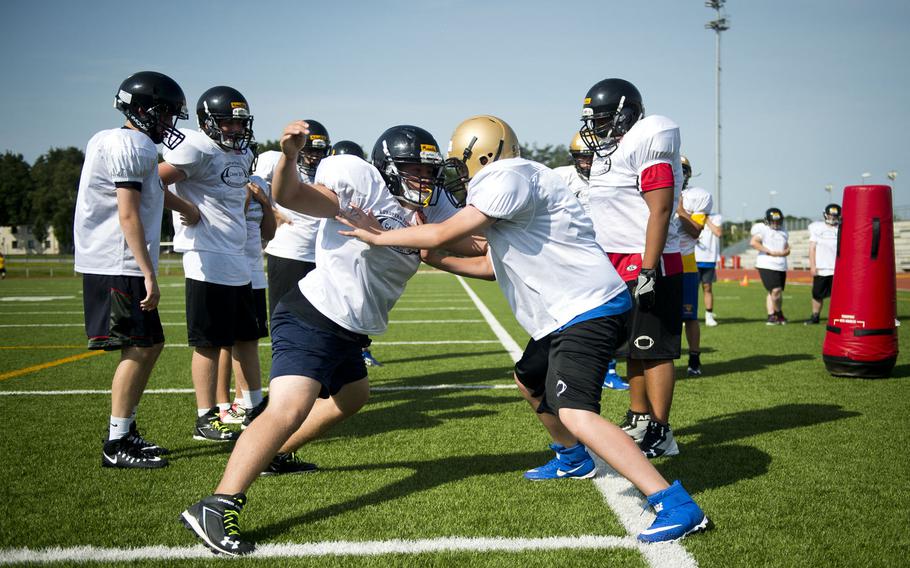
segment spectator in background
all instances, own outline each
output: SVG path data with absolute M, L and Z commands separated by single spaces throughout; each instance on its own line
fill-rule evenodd
M 788 233 L 783 226 L 783 214 L 779 208 L 769 208 L 765 214 L 765 223 L 756 223 L 751 230 L 752 239 L 749 245 L 759 251 L 756 263 L 762 282 L 768 293 L 766 300 L 768 316 L 766 325 L 785 325 L 787 321 L 782 311 L 782 295 L 786 281 L 787 261 L 786 257 L 790 254 L 790 247 L 788 241 Z
M 841 217 L 841 209 L 838 204 L 832 203 L 824 208 L 824 221 L 813 222 L 809 226 L 810 241 L 809 248 L 809 259 L 810 271 L 813 277 L 812 298 L 812 312 L 810 318 L 804 322 L 806 325 L 819 324 L 821 311 L 824 299 L 830 297 L 831 293 L 837 249 L 838 234 Z
M 718 213 L 708 215 L 703 229 L 696 242 L 695 255 L 696 263 L 704 297 L 706 327 L 713 327 L 718 325 L 713 309 L 713 283 L 717 281 L 716 266 L 720 256 L 722 229 L 722 216 Z

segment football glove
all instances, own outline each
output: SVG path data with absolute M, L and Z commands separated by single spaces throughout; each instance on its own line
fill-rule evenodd
M 642 268 L 638 276 L 636 286 L 634 290 L 634 295 L 641 310 L 648 311 L 654 306 L 656 299 L 656 294 L 655 287 L 657 275 L 656 269 L 646 269 Z

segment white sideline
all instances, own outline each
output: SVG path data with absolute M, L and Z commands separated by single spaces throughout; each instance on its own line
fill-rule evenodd
M 584 535 L 579 536 L 536 538 L 476 538 L 446 537 L 433 539 L 368 541 L 331 541 L 295 544 L 260 544 L 250 558 L 291 558 L 333 556 L 373 556 L 389 554 L 420 554 L 440 552 L 487 552 L 494 551 L 517 552 L 568 549 L 578 550 L 591 549 L 636 549 L 641 551 L 662 545 L 642 545 L 630 537 Z M 200 544 L 192 547 L 177 547 L 155 546 L 135 548 L 108 548 L 87 546 L 33 550 L 26 548 L 0 550 L 0 565 L 26 562 L 35 563 L 77 562 L 127 562 L 143 560 L 180 560 L 200 558 L 210 559 L 214 562 L 220 559 Z
M 641 493 L 627 480 L 616 472 L 599 457 L 593 456 L 598 465 L 598 473 L 594 480 L 595 485 L 601 493 L 605 501 L 617 516 L 630 535 L 636 535 L 653 521 L 654 517 L 652 513 L 642 514 Z M 677 542 L 638 547 L 649 564 L 654 568 L 697 568 L 697 561 Z M 523 352 L 494 316 L 462 278 L 457 278 L 514 361 L 518 361 Z

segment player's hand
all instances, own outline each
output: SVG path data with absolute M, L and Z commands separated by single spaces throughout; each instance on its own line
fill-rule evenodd
M 655 288 L 657 275 L 656 269 L 646 269 L 642 268 L 638 277 L 636 286 L 634 290 L 634 296 L 638 302 L 639 308 L 645 311 L 649 311 L 655 305 L 656 297 L 656 292 Z
M 351 204 L 347 211 L 342 211 L 334 218 L 339 222 L 353 229 L 349 231 L 339 231 L 339 235 L 350 236 L 369 244 L 375 244 L 375 237 L 383 232 L 383 228 L 372 212 L 368 212 L 363 210 L 357 206 Z
M 201 219 L 201 212 L 195 204 L 190 204 L 190 211 L 187 213 L 179 213 L 180 220 L 182 225 L 187 226 L 192 226 L 198 223 Z
M 813 267 L 814 268 L 810 268 L 810 274 L 813 278 L 814 277 L 818 276 L 818 273 L 817 268 Z
M 248 182 L 247 187 L 248 193 L 251 198 L 256 200 L 261 206 L 266 207 L 271 206 L 269 199 L 264 190 L 259 185 L 254 182 Z
M 308 125 L 305 121 L 299 120 L 293 122 L 286 126 L 280 139 L 280 145 L 282 153 L 287 157 L 295 159 L 306 143 L 309 132 Z
M 144 281 L 146 292 L 146 297 L 140 301 L 140 308 L 144 311 L 151 311 L 157 308 L 160 298 L 160 291 L 156 277 L 153 275 L 144 277 Z

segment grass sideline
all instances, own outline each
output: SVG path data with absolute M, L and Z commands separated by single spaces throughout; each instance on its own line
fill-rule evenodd
M 765 327 L 762 287 L 719 283 L 716 304 L 720 327 L 702 330 L 705 377 L 678 381 L 672 423 L 681 447 L 681 456 L 657 460 L 657 467 L 670 479 L 680 478 L 717 524 L 716 531 L 683 541 L 685 547 L 701 566 L 899 566 L 910 556 L 910 507 L 907 402 L 910 397 L 910 358 L 902 353 L 893 379 L 869 381 L 830 378 L 819 357 L 825 327 L 800 325 L 809 308 L 809 287 L 791 286 L 786 291 L 784 308 L 793 324 L 782 327 Z M 580 535 L 627 536 L 591 482 L 527 483 L 520 473 L 549 459 L 546 436 L 514 390 L 377 391 L 362 412 L 301 453 L 324 469 L 314 475 L 260 480 L 253 488 L 241 525 L 252 538 L 269 543 L 482 537 L 529 538 Z M 171 467 L 157 473 L 101 470 L 98 455 L 109 407 L 108 395 L 0 396 L 0 457 L 0 551 L 24 547 L 192 545 L 192 537 L 175 521 L 180 509 L 211 491 L 222 472 L 229 447 L 200 444 L 190 438 L 194 406 L 192 394 L 148 394 L 140 407 L 139 423 L 146 435 L 175 451 Z M 370 371 L 373 386 L 466 385 L 509 384 L 511 361 L 499 344 L 380 345 L 384 342 L 440 340 L 487 341 L 496 339 L 453 276 L 429 274 L 414 277 L 392 320 L 476 320 L 480 323 L 393 324 L 373 349 L 385 366 Z M 281 559 L 282 566 L 480 566 L 616 564 L 641 567 L 647 563 L 636 550 L 613 549 L 499 552 Z M 0 286 L 0 325 L 82 324 L 79 279 L 6 279 Z M 85 352 L 82 328 L 72 327 L 0 327 L 0 375 Z M 0 381 L 0 391 L 108 389 L 116 355 L 105 354 Z M 149 388 L 189 388 L 189 348 L 165 349 Z M 169 343 L 185 343 L 181 279 L 163 277 L 162 318 Z M 494 283 L 469 283 L 519 345 L 527 341 Z M 604 392 L 604 415 L 619 422 L 628 402 L 624 393 Z M 910 322 L 910 294 L 898 293 L 898 314 Z M 44 302 L 2 301 L 13 296 L 58 296 Z M 275 565 L 276 559 L 248 559 L 246 565 Z M 212 565 L 209 558 L 175 563 L 181 565 Z M 262 347 L 264 373 L 268 368 L 268 347 Z

